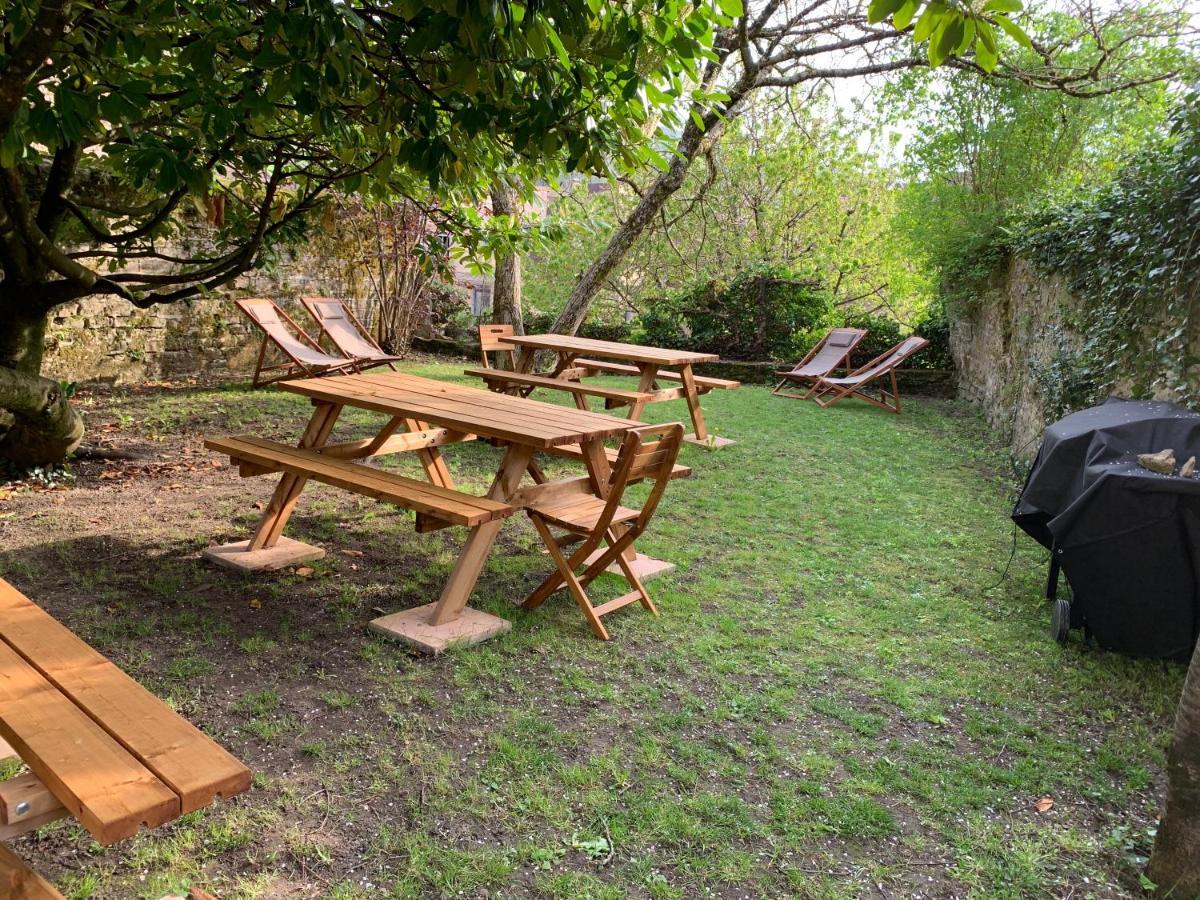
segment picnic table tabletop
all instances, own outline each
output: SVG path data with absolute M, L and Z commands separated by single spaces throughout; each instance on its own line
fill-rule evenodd
M 287 381 L 279 385 L 281 389 L 311 397 L 315 400 L 377 411 L 394 416 L 400 416 L 485 437 L 514 442 L 537 448 L 546 448 L 608 438 L 638 427 L 638 423 L 602 414 L 402 373 L 388 372 L 375 374 L 359 374 Z
M 552 333 L 539 335 L 505 336 L 504 341 L 520 346 L 576 354 L 586 354 L 611 359 L 668 366 L 690 365 L 717 361 L 720 357 L 716 354 L 644 346 L 620 342 L 602 340 Z

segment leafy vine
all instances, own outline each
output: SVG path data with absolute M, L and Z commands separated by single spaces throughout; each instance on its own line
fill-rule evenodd
M 1160 396 L 1188 405 L 1200 404 L 1200 379 L 1194 371 L 1200 319 L 1196 314 L 1200 303 L 1200 93 L 1193 93 L 1182 100 L 1171 117 L 1170 131 L 1161 144 L 1131 159 L 1116 179 L 1080 199 L 1050 207 L 1030 217 L 1011 237 L 1013 249 L 1033 262 L 1041 271 L 1061 274 L 1081 303 L 1066 314 L 1063 325 L 1053 337 L 1061 350 L 1057 357 L 1034 367 L 1033 374 L 1052 415 L 1091 404 L 1116 388 L 1137 397 Z

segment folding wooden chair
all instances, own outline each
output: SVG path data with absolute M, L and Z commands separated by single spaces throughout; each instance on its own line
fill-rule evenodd
M 810 350 L 808 354 L 789 370 L 775 372 L 782 379 L 775 387 L 772 393 L 788 398 L 807 399 L 814 391 L 819 378 L 829 375 L 840 366 L 848 367 L 847 361 L 854 348 L 867 334 L 867 330 L 852 328 L 838 328 L 832 330 Z M 810 386 L 802 393 L 783 390 L 790 382 Z
M 926 346 L 929 341 L 917 335 L 912 335 L 858 369 L 843 377 L 820 377 L 814 387 L 815 392 L 814 399 L 821 407 L 828 407 L 850 395 L 894 413 L 900 413 L 900 400 L 895 372 L 902 362 Z M 890 382 L 890 391 L 882 386 L 877 386 L 878 398 L 869 395 L 863 391 L 869 384 L 887 375 Z
M 254 388 L 298 375 L 313 377 L 327 374 L 342 373 L 358 369 L 355 360 L 326 354 L 320 345 L 271 300 L 263 298 L 245 298 L 234 301 L 238 308 L 264 333 L 253 379 Z M 282 363 L 265 365 L 267 351 L 272 343 L 287 361 Z M 262 378 L 266 372 L 283 372 L 268 378 Z
M 329 338 L 338 351 L 356 361 L 360 370 L 386 365 L 395 370 L 394 362 L 401 360 L 400 356 L 387 354 L 371 336 L 354 314 L 353 310 L 339 298 L 304 297 L 301 301 L 305 308 L 321 328 L 321 333 Z
M 644 586 L 631 567 L 625 555 L 636 539 L 645 531 L 666 489 L 685 433 L 680 423 L 634 429 L 626 434 L 606 485 L 594 492 L 586 478 L 564 484 L 565 489 L 578 484 L 578 490 L 547 491 L 540 497 L 535 493 L 526 510 L 558 569 L 524 600 L 523 608 L 534 609 L 565 585 L 578 604 L 597 638 L 608 640 L 610 636 L 600 618 L 636 601 L 655 616 L 659 614 Z M 589 584 L 615 561 L 633 591 L 594 607 L 585 592 Z M 654 482 L 647 499 L 640 511 L 620 505 L 628 484 L 645 480 Z M 603 541 L 608 546 L 594 562 L 587 564 L 586 559 Z M 583 538 L 568 559 L 562 547 Z M 549 527 L 555 526 L 568 532 L 561 538 L 556 538 Z M 586 569 L 577 576 L 574 571 L 586 564 Z
M 505 342 L 503 338 L 514 335 L 514 327 L 510 324 L 480 324 L 479 329 L 479 336 L 483 368 L 491 368 L 488 353 L 493 352 L 505 355 L 508 362 L 509 371 L 515 371 L 515 357 L 516 345 Z

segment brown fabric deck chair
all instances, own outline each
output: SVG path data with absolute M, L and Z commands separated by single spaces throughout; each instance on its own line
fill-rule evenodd
M 346 303 L 337 298 L 304 297 L 301 301 L 307 311 L 320 326 L 322 334 L 326 335 L 340 353 L 355 360 L 360 370 L 387 364 L 395 371 L 394 363 L 402 357 L 387 354 L 370 335 Z
M 830 406 L 848 396 L 853 396 L 894 413 L 900 413 L 900 399 L 895 375 L 895 371 L 902 362 L 926 346 L 929 341 L 917 335 L 912 335 L 858 369 L 843 377 L 820 377 L 815 387 L 814 400 L 822 407 Z M 882 385 L 878 387 L 878 398 L 865 394 L 863 388 L 886 375 L 890 382 L 890 391 Z
M 680 423 L 634 429 L 625 435 L 603 496 L 593 493 L 586 478 L 563 486 L 579 486 L 576 492 L 548 493 L 540 499 L 536 498 L 525 509 L 557 566 L 557 572 L 548 577 L 524 602 L 523 608 L 534 609 L 565 585 L 578 604 L 597 638 L 608 640 L 610 636 L 600 618 L 636 601 L 657 617 L 658 612 L 640 579 L 634 572 L 623 554 L 647 527 L 663 495 L 680 448 L 684 432 Z M 633 591 L 594 607 L 586 594 L 587 586 L 612 563 L 616 562 Z M 637 480 L 654 481 L 651 490 L 640 511 L 620 505 L 627 486 Z M 568 532 L 568 537 L 582 537 L 582 541 L 568 559 L 561 543 L 549 529 L 553 525 Z M 574 573 L 603 541 L 608 548 L 578 576 Z
M 782 379 L 771 393 L 790 398 L 807 399 L 815 390 L 818 379 L 829 375 L 840 366 L 847 365 L 848 358 L 855 347 L 867 334 L 866 330 L 854 328 L 837 328 L 829 331 L 827 335 L 810 350 L 808 354 L 789 370 L 775 372 Z M 791 383 L 810 386 L 802 393 L 782 390 Z
M 514 335 L 514 327 L 510 324 L 481 324 L 478 328 L 483 368 L 491 368 L 488 352 L 503 354 L 507 357 L 509 370 L 515 370 L 515 357 L 516 345 L 505 342 L 503 338 Z
M 353 371 L 358 367 L 353 359 L 331 356 L 321 349 L 320 345 L 271 300 L 263 298 L 245 298 L 234 301 L 238 307 L 264 333 L 253 379 L 253 386 L 258 387 L 296 375 L 315 376 Z M 264 366 L 267 352 L 272 343 L 285 358 L 286 362 Z M 265 373 L 280 372 L 264 379 Z

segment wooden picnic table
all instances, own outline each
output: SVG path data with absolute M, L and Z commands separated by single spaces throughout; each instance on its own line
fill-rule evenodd
M 603 496 L 609 478 L 610 458 L 603 441 L 637 427 L 637 423 L 607 415 L 396 372 L 343 375 L 281 382 L 279 388 L 309 397 L 316 408 L 296 448 L 255 437 L 209 439 L 205 446 L 230 455 L 245 475 L 284 473 L 251 540 L 210 548 L 205 555 L 219 563 L 243 570 L 277 568 L 323 555 L 323 550 L 282 537 L 283 530 L 308 479 L 317 480 L 416 510 L 419 532 L 460 524 L 471 529 L 438 601 L 373 620 L 372 628 L 435 654 L 456 643 L 475 643 L 509 629 L 509 621 L 467 607 L 467 602 L 505 518 L 542 491 L 555 491 L 557 482 L 546 482 L 533 458 L 533 452 L 575 447 L 584 461 L 592 487 Z M 494 440 L 505 447 L 499 470 L 485 498 L 458 491 L 439 448 L 478 437 Z M 329 443 L 340 412 L 347 407 L 373 411 L 385 417 L 380 430 L 370 439 Z M 362 464 L 363 459 L 398 452 L 417 452 L 428 481 L 412 479 Z M 520 487 L 526 471 L 533 475 L 535 484 Z
M 710 435 L 699 399 L 700 395 L 715 389 L 729 389 L 739 387 L 738 381 L 694 375 L 693 367 L 697 364 L 718 361 L 719 355 L 652 347 L 559 334 L 505 336 L 504 341 L 522 347 L 516 366 L 518 373 L 529 373 L 533 366 L 536 352 L 545 350 L 557 354 L 557 362 L 549 378 L 575 383 L 595 373 L 639 376 L 636 398 L 605 398 L 607 408 L 630 405 L 629 418 L 638 421 L 646 404 L 681 399 L 686 399 L 694 431 L 684 439 L 697 444 L 724 446 L 735 442 L 729 439 Z M 661 388 L 658 381 L 678 382 L 678 387 Z M 582 393 L 575 393 L 577 405 L 585 406 Z

